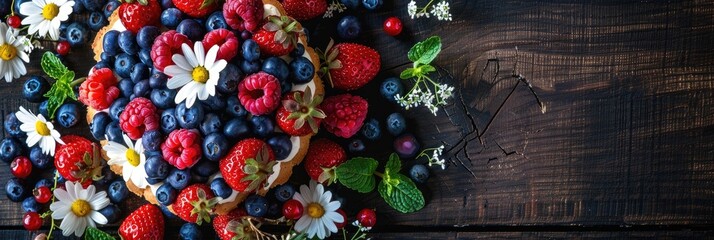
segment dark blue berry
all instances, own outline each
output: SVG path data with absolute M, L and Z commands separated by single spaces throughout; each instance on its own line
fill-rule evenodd
M 242 43 L 242 52 L 243 58 L 247 61 L 255 61 L 259 59 L 260 57 L 260 49 L 258 45 L 254 40 L 250 39 L 246 40 Z
M 119 142 L 123 142 L 123 138 L 122 134 L 123 134 L 118 122 L 119 121 L 113 121 L 108 124 L 107 125 L 105 130 L 106 138 L 108 141 Z
M 38 112 L 42 115 L 47 119 L 49 119 L 48 106 L 48 100 L 44 100 L 46 101 L 41 102 L 38 107 Z
M 128 78 L 130 77 L 133 66 L 137 63 L 137 61 L 134 57 L 130 55 L 125 53 L 120 53 L 116 58 L 114 64 L 114 69 L 116 74 L 123 78 Z
M 259 72 L 261 69 L 261 63 L 259 60 L 253 61 L 243 60 L 242 62 L 241 60 L 240 68 L 242 72 L 246 75 L 250 75 Z
M 65 128 L 69 128 L 73 126 L 78 123 L 79 119 L 82 118 L 80 111 L 80 108 L 78 104 L 74 102 L 66 102 L 60 106 L 57 110 L 55 118 L 60 125 Z
M 360 0 L 341 0 L 339 1 L 349 9 L 356 9 L 360 6 L 361 6 Z
M 241 70 L 234 64 L 228 63 L 224 69 L 220 72 L 219 79 L 216 86 L 216 90 L 221 93 L 226 94 L 235 94 L 238 83 L 243 79 L 243 74 Z
M 136 41 L 139 47 L 143 49 L 148 49 L 150 50 L 152 46 L 155 39 L 160 35 L 160 31 L 158 27 L 154 26 L 143 26 L 137 33 L 136 37 Z
M 217 11 L 213 13 L 206 19 L 205 26 L 207 31 L 211 31 L 217 29 L 227 29 L 228 27 L 222 11 Z
M 21 130 L 20 125 L 21 127 L 22 123 L 16 116 L 14 112 L 12 112 L 7 114 L 5 118 L 5 122 L 3 123 L 4 127 L 6 133 L 13 137 L 21 138 L 26 136 L 25 132 Z
M 363 128 L 362 126 L 361 131 L 361 132 L 364 137 L 368 139 L 373 141 L 378 140 L 381 136 L 381 130 L 379 124 L 379 123 L 376 119 L 372 118 L 371 118 L 364 122 Z
M 238 118 L 247 116 L 248 112 L 247 111 L 240 102 L 237 96 L 233 95 L 227 98 L 226 103 L 226 113 L 231 117 L 233 117 Z
M 391 102 L 396 102 L 395 96 L 397 95 L 404 96 L 404 87 L 399 78 L 393 77 L 385 79 L 382 83 L 380 87 L 380 92 L 383 97 L 387 100 Z
M 175 107 L 176 105 L 174 100 L 177 93 L 177 91 L 176 90 L 166 89 L 153 89 L 150 95 L 150 99 L 155 106 L 160 109 L 166 109 Z
M 86 9 L 85 10 L 84 4 L 83 4 L 79 2 L 75 2 L 75 5 L 74 3 L 72 14 L 79 14 L 83 13 Z M 16 1 L 16 3 L 18 2 L 22 2 L 27 1 L 25 0 L 21 0 L 23 1 Z M 19 13 L 19 11 L 20 10 L 15 10 L 16 13 Z M 28 1 L 30 1 L 30 0 L 26 0 Z M 17 8 L 19 9 L 19 7 Z
M 111 105 L 109 109 L 109 112 L 111 119 L 115 121 L 119 121 L 119 117 L 120 115 L 124 110 L 130 99 L 126 98 L 117 98 Z
M 67 40 L 70 44 L 72 47 L 76 47 L 84 45 L 87 41 L 89 37 L 89 32 L 85 24 L 78 22 L 74 22 L 67 27 Z
M 143 63 L 139 62 L 132 67 L 132 70 L 130 74 L 130 77 L 133 82 L 138 82 L 144 80 L 149 80 L 148 79 L 150 75 L 150 70 L 148 66 L 147 66 Z M 147 88 L 148 86 L 148 81 L 147 82 Z
M 167 181 L 171 186 L 178 190 L 181 190 L 188 186 L 189 182 L 191 178 L 190 170 L 189 168 L 182 170 L 176 169 L 178 168 L 173 168 L 170 172 L 168 176 Z
M 180 237 L 181 240 L 198 240 L 203 239 L 203 236 L 197 224 L 193 223 L 186 223 L 181 226 L 179 233 Z
M 275 188 L 275 196 L 278 201 L 283 202 L 290 200 L 296 192 L 294 187 L 292 185 L 288 184 L 284 184 Z
M 130 80 L 132 79 L 127 78 L 123 78 L 125 79 L 120 80 L 118 84 L 118 88 L 120 89 L 121 93 L 122 96 L 127 98 L 131 97 L 134 93 L 134 82 Z
M 97 31 L 99 30 L 108 24 L 108 21 L 106 16 L 105 16 L 103 12 L 92 12 L 87 20 L 87 22 L 89 26 L 93 31 Z
M 177 105 L 176 110 L 176 115 L 178 124 L 183 128 L 188 129 L 194 129 L 198 128 L 203 119 L 204 115 L 204 110 L 201 104 L 194 104 L 189 109 L 186 105 L 185 101 Z
M 106 186 L 111 183 L 115 178 L 116 180 L 116 173 L 114 173 L 108 165 L 102 167 L 102 178 L 94 182 L 96 186 Z
M 406 129 L 406 121 L 402 114 L 397 112 L 391 114 L 387 117 L 386 124 L 387 131 L 394 136 L 397 136 L 402 134 Z
M 156 130 L 146 130 L 142 136 L 142 144 L 145 150 L 150 151 L 161 151 L 160 147 L 163 139 L 162 133 L 160 131 Z
M 163 25 L 170 29 L 174 29 L 180 24 L 183 19 L 183 14 L 179 9 L 175 8 L 168 8 L 164 10 L 163 10 L 161 14 L 161 21 L 162 25 Z
M 279 160 L 286 159 L 289 155 L 292 150 L 292 143 L 289 136 L 284 134 L 280 134 L 267 139 L 267 143 L 272 149 L 276 159 Z
M 252 116 L 250 120 L 252 131 L 254 134 L 260 137 L 266 137 L 273 133 L 274 131 L 274 124 L 271 117 L 263 115 L 259 115 L 261 116 Z
M 223 178 L 217 178 L 210 182 L 210 187 L 215 196 L 217 196 L 225 199 L 226 198 L 230 197 L 231 193 L 232 195 L 232 190 L 227 184 Z
M 121 50 L 118 43 L 119 32 L 115 30 L 111 30 L 106 32 L 103 38 L 103 52 L 106 53 L 111 56 L 116 56 Z
M 160 3 L 162 7 L 162 9 L 173 8 L 175 8 L 175 5 L 174 5 L 172 0 L 160 0 Z
M 151 87 L 155 89 L 160 88 L 166 88 L 166 83 L 168 78 L 164 73 L 158 72 L 152 72 L 152 73 L 149 79 L 150 85 Z
M 304 57 L 296 57 L 290 64 L 290 80 L 295 84 L 304 84 L 310 82 L 313 78 L 315 71 L 313 63 L 308 59 Z
M 112 204 L 109 205 L 99 210 L 99 213 L 103 215 L 107 219 L 107 223 L 109 224 L 116 223 L 120 218 L 121 211 L 116 205 Z
M 217 133 L 212 133 L 206 136 L 202 146 L 203 156 L 212 161 L 219 161 L 227 152 L 229 147 L 228 142 L 224 136 L 220 133 L 216 132 Z
M 45 178 L 43 178 L 36 182 L 34 188 L 38 188 L 42 186 L 49 187 L 47 188 L 52 188 L 54 184 L 53 180 Z
M 205 100 L 201 100 L 200 103 L 204 108 L 205 111 L 216 112 L 221 111 L 226 108 L 226 103 L 225 98 L 224 98 L 219 94 L 215 94 L 217 95 L 210 96 Z
M 97 12 L 102 11 L 103 6 L 107 3 L 107 0 L 81 0 L 81 2 L 84 6 L 86 10 L 88 10 L 92 12 Z M 79 4 L 77 3 L 76 3 L 74 4 Z
M 109 186 L 107 190 L 108 192 L 108 196 L 109 200 L 113 203 L 121 203 L 128 195 L 129 191 L 123 179 L 115 179 Z
M 202 24 L 197 21 L 193 19 L 183 19 L 176 28 L 176 31 L 182 34 L 187 36 L 190 40 L 195 41 L 200 41 L 202 40 L 205 33 L 205 29 L 202 25 Z
M 348 151 L 352 153 L 357 153 L 361 152 L 365 150 L 365 146 L 362 140 L 358 139 L 352 139 L 348 144 Z
M 267 213 L 268 207 L 268 203 L 267 199 L 261 196 L 257 195 L 251 195 L 245 200 L 245 204 L 246 212 L 251 216 L 258 217 L 262 217 L 266 215 Z
M 204 117 L 203 121 L 200 126 L 200 129 L 204 136 L 209 135 L 209 134 L 222 131 L 223 127 L 222 121 L 221 120 L 219 116 L 213 113 L 209 113 Z
M 140 62 L 144 64 L 150 68 L 153 68 L 153 62 L 150 55 L 150 49 L 141 49 L 138 54 L 138 55 Z
M 124 52 L 130 55 L 134 55 L 139 51 L 139 47 L 137 43 L 136 42 L 136 38 L 135 34 L 130 31 L 127 30 L 120 33 L 119 36 L 118 42 L 119 46 L 123 51 Z
M 10 137 L 3 139 L 0 143 L 0 156 L 1 160 L 7 163 L 9 163 L 14 160 L 14 158 L 22 154 L 23 146 L 22 142 L 21 144 L 17 139 Z
M 97 65 L 96 63 L 93 68 L 96 70 L 99 69 L 107 68 L 111 68 L 112 67 L 112 63 L 111 65 L 110 62 L 103 61 L 99 61 L 98 63 L 97 61 Z
M 263 61 L 262 66 L 262 71 L 274 76 L 281 82 L 287 81 L 290 74 L 290 69 L 287 64 L 283 59 L 276 57 L 269 57 Z
M 39 103 L 43 101 L 48 98 L 42 96 L 49 91 L 51 86 L 47 80 L 43 77 L 34 75 L 28 78 L 24 83 L 23 88 L 23 93 L 22 91 L 24 97 L 27 101 L 35 103 Z
M 166 179 L 168 175 L 171 168 L 169 164 L 160 156 L 152 156 L 147 158 L 144 167 L 146 173 L 148 178 L 151 178 L 161 180 Z
M 32 163 L 33 167 L 40 169 L 46 169 L 50 167 L 54 162 L 54 158 L 51 156 L 43 153 L 41 148 L 38 146 L 34 146 L 30 149 L 30 153 L 29 158 Z
M 348 15 L 343 17 L 339 20 L 337 26 L 337 32 L 340 37 L 344 39 L 354 39 L 358 37 L 361 31 L 361 25 L 359 21 L 355 16 Z
M 110 0 L 104 5 L 103 10 L 104 17 L 108 19 L 112 14 L 120 5 L 120 4 L 118 1 L 114 0 Z M 76 2 L 75 4 L 77 4 Z
M 164 205 L 169 205 L 173 203 L 176 199 L 177 195 L 177 190 L 169 184 L 163 184 L 157 189 L 156 193 L 156 197 L 158 202 Z
M 240 36 L 242 40 L 247 40 L 252 38 L 252 33 L 246 30 L 245 30 L 240 33 Z
M 410 170 L 410 177 L 414 182 L 419 183 L 425 183 L 429 177 L 429 171 L 427 167 L 421 164 L 415 164 Z
M 107 54 L 109 53 L 103 52 L 100 55 L 100 61 L 107 63 L 109 65 L 113 65 L 114 60 L 114 56 Z
M 305 51 L 304 45 L 302 43 L 298 43 L 294 49 L 290 54 L 291 57 L 295 58 L 303 56 L 303 55 Z
M 374 10 L 378 8 L 383 4 L 383 0 L 362 0 L 362 4 L 366 9 L 370 10 Z
M 194 175 L 202 177 L 209 177 L 217 172 L 218 172 L 218 163 L 216 162 L 210 161 L 200 160 L 196 165 L 192 167 L 192 172 L 193 170 Z M 202 181 L 205 182 L 207 181 Z
M 226 122 L 223 129 L 223 135 L 228 139 L 232 140 L 236 140 L 242 137 L 244 137 L 250 134 L 250 129 L 246 120 L 241 118 L 235 118 Z
M 168 134 L 174 130 L 178 128 L 178 122 L 175 115 L 175 109 L 171 108 L 171 109 L 164 110 L 161 115 L 161 120 L 160 125 L 161 129 L 164 134 Z
M 39 203 L 37 202 L 33 196 L 28 196 L 30 197 L 26 197 L 22 202 L 22 208 L 24 212 L 39 212 L 39 211 L 41 207 Z
M 148 97 L 151 90 L 148 79 L 144 79 L 135 83 L 133 90 L 133 93 L 130 98 L 131 99 L 137 98 L 140 97 Z

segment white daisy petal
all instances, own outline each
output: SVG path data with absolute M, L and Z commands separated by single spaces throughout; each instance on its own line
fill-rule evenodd
M 184 86 L 189 83 L 193 80 L 190 74 L 185 72 L 183 73 L 177 74 L 167 81 L 167 88 L 172 89 L 176 89 Z
M 184 43 L 181 47 L 183 52 L 184 56 L 189 64 L 190 64 L 192 68 L 195 68 L 197 66 L 199 66 L 198 60 L 197 60 L 195 55 L 189 45 Z
M 167 76 L 172 77 L 179 74 L 186 74 L 187 72 L 187 70 L 186 70 L 181 67 L 177 65 L 170 65 L 164 68 L 164 72 Z M 173 55 L 175 56 L 179 55 L 177 54 Z
M 301 232 L 305 231 L 308 227 L 310 223 L 310 217 L 308 216 L 303 216 L 296 222 L 295 226 L 295 230 L 299 232 Z
M 177 66 L 186 71 L 192 71 L 194 67 L 189 64 L 185 57 L 179 54 L 174 54 L 172 57 L 173 62 L 177 65 L 175 66 Z
M 89 220 L 85 217 L 82 217 L 78 218 L 78 223 L 77 227 L 74 232 L 75 236 L 78 237 L 82 236 L 87 226 L 87 220 Z
M 74 232 L 75 226 L 75 222 L 77 221 L 77 217 L 73 214 L 67 214 L 65 218 L 62 221 L 59 227 L 61 230 L 62 228 L 62 233 L 64 236 L 68 236 Z
M 108 221 L 106 217 L 102 214 L 96 211 L 92 211 L 90 215 L 91 219 L 95 222 L 101 224 L 106 224 Z
M 205 61 L 205 51 L 203 47 L 203 45 L 201 41 L 198 41 L 194 43 L 194 53 L 196 57 L 198 65 L 203 66 Z
M 215 45 L 211 47 L 205 57 L 205 60 L 203 66 L 207 69 L 212 69 L 213 66 L 216 59 L 219 48 L 217 45 Z M 203 46 L 200 47 L 203 48 Z
M 37 134 L 33 132 L 30 134 L 28 134 L 28 136 L 26 140 L 27 145 L 29 146 L 33 146 L 42 139 L 41 135 Z

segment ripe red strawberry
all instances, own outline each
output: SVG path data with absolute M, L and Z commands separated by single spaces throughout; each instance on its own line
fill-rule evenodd
M 226 29 L 216 29 L 206 34 L 202 42 L 205 50 L 208 51 L 215 45 L 219 45 L 219 50 L 217 54 L 216 60 L 221 59 L 229 61 L 237 55 L 239 47 L 239 43 L 238 39 L 233 32 Z
M 223 14 L 226 21 L 229 26 L 234 29 L 240 31 L 248 30 L 250 32 L 254 32 L 262 25 L 260 25 L 263 19 L 264 11 L 263 2 L 260 0 L 227 0 L 223 7 Z
M 283 6 L 289 16 L 291 16 L 300 21 L 309 20 L 323 15 L 327 11 L 328 5 L 326 0 L 283 0 Z
M 352 43 L 344 43 L 338 44 L 332 47 L 333 43 L 332 40 L 327 48 L 325 66 L 329 69 L 328 78 L 332 86 L 337 89 L 351 91 L 362 87 L 372 80 L 376 76 L 380 69 L 380 56 L 378 52 L 366 46 Z
M 342 94 L 340 95 L 332 96 L 324 100 L 321 107 L 327 116 L 323 121 L 323 125 L 327 131 L 339 137 L 347 138 L 351 137 L 359 131 L 362 126 L 367 114 L 368 108 L 368 102 L 359 96 L 355 96 L 348 94 Z
M 164 235 L 164 218 L 160 209 L 156 206 L 152 204 L 145 204 L 134 211 L 123 221 L 118 230 L 118 232 L 122 239 L 127 240 L 154 240 L 163 239 Z
M 275 158 L 273 152 L 269 146 L 261 140 L 253 138 L 248 138 L 239 142 L 228 152 L 224 158 L 220 160 L 219 167 L 222 175 L 227 184 L 234 190 L 242 192 L 251 192 L 260 187 L 262 187 L 265 181 L 273 172 L 273 167 Z
M 204 222 L 210 223 L 211 220 L 210 215 L 218 201 L 215 197 L 210 187 L 204 184 L 193 184 L 182 190 L 178 195 L 175 202 L 171 207 L 178 217 L 186 221 L 200 225 Z
M 173 4 L 180 10 L 184 13 L 194 18 L 202 18 L 206 16 L 216 10 L 220 6 L 219 1 L 213 0 L 172 0 Z
M 82 182 L 83 187 L 87 187 L 94 180 L 98 180 L 102 175 L 100 153 L 99 149 L 88 139 L 74 135 L 67 135 L 60 138 L 66 143 L 63 145 L 59 145 L 54 156 L 54 163 L 57 170 L 62 177 L 69 181 L 75 181 Z
M 347 160 L 345 151 L 340 145 L 328 139 L 322 138 L 311 142 L 305 159 L 305 168 L 309 176 L 314 180 L 323 183 L 331 184 L 335 179 L 334 168 Z
M 262 71 L 248 76 L 239 83 L 238 88 L 238 98 L 247 111 L 254 115 L 260 115 L 267 114 L 275 110 L 279 106 L 280 102 L 281 87 L 278 79 L 272 75 L 271 75 Z
M 107 109 L 116 98 L 118 98 L 121 92 L 116 86 L 118 82 L 112 70 L 108 68 L 104 68 L 100 69 L 97 69 L 92 72 L 80 86 L 79 91 L 79 101 L 97 110 L 102 110 Z
M 317 132 L 322 121 L 326 116 L 324 112 L 320 109 L 318 107 L 322 100 L 322 96 L 318 95 L 313 97 L 311 88 L 307 87 L 304 92 L 298 91 L 289 93 L 284 96 L 282 102 L 282 107 L 279 107 L 276 114 L 276 122 L 278 126 L 283 132 L 292 136 L 303 136 L 312 133 L 317 133 Z
M 181 48 L 182 44 L 188 44 L 189 46 L 193 46 L 193 43 L 184 35 L 173 30 L 166 31 L 168 32 L 163 32 L 160 36 L 156 38 L 152 46 L 150 54 L 152 60 L 156 69 L 163 72 L 164 68 L 170 65 L 174 65 L 172 58 L 173 55 L 178 53 L 182 54 L 182 50 Z
M 242 217 L 247 215 L 244 210 L 240 208 L 237 208 L 225 215 L 221 215 L 217 216 L 213 219 L 213 227 L 216 233 L 221 240 L 232 240 L 236 236 L 243 230 L 243 226 L 249 226 L 241 223 L 244 223 Z M 252 236 L 246 235 L 244 234 L 249 234 L 243 231 L 243 237 L 239 237 L 236 239 L 253 239 Z
M 267 19 L 267 23 L 253 35 L 253 39 L 259 46 L 261 53 L 266 56 L 281 56 L 289 54 L 297 44 L 298 36 L 303 33 L 303 29 L 297 26 L 297 22 L 293 19 L 287 16 L 269 16 Z
M 118 9 L 121 22 L 126 28 L 128 30 L 136 34 L 143 26 L 160 26 L 161 7 L 157 0 L 123 0 L 122 3 Z

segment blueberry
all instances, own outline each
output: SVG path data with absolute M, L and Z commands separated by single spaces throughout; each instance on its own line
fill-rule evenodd
M 81 46 L 88 41 L 89 34 L 88 30 L 85 24 L 78 22 L 74 22 L 67 27 L 67 40 L 73 48 L 74 47 Z
M 143 63 L 140 62 L 134 65 L 133 65 L 131 70 L 130 77 L 133 82 L 138 82 L 142 80 L 147 80 L 147 87 L 149 87 L 148 83 L 148 79 L 150 75 L 150 69 Z
M 104 6 L 102 11 L 106 19 L 108 19 L 112 14 L 120 5 L 120 4 L 118 1 L 114 0 L 109 0 Z M 77 4 L 76 2 L 75 5 Z
M 251 195 L 245 199 L 245 208 L 248 215 L 256 217 L 262 217 L 266 215 L 267 213 L 268 207 L 268 203 L 267 199 L 261 196 L 257 195 Z
M 239 68 L 235 64 L 228 63 L 224 69 L 220 72 L 219 79 L 216 86 L 216 90 L 221 93 L 226 94 L 235 94 L 238 83 L 243 79 L 243 74 Z
M 284 95 L 292 90 L 292 88 L 293 84 L 289 81 L 282 81 L 284 82 L 279 82 L 281 87 L 281 95 Z
M 175 8 L 175 5 L 174 5 L 172 0 L 160 0 L 160 3 L 162 7 L 162 9 L 173 8 Z
M 49 119 L 48 106 L 48 100 L 44 100 L 46 101 L 41 102 L 38 107 L 38 112 L 42 115 L 47 119 Z
M 134 91 L 134 82 L 130 81 L 132 80 L 128 78 L 123 78 L 125 79 L 120 80 L 118 84 L 118 88 L 120 89 L 121 93 L 122 96 L 128 98 L 133 95 Z
M 4 127 L 6 133 L 13 137 L 21 138 L 22 137 L 26 136 L 25 132 L 21 130 L 20 125 L 21 127 L 22 123 L 16 116 L 14 112 L 12 112 L 7 114 L 5 118 L 5 122 L 3 123 Z
M 43 178 L 36 182 L 34 188 L 38 188 L 42 186 L 49 187 L 47 188 L 52 188 L 54 184 L 53 180 L 45 178 Z
M 354 39 L 358 37 L 361 31 L 361 25 L 359 21 L 355 16 L 348 15 L 343 17 L 339 20 L 337 26 L 337 32 L 340 37 L 344 39 Z
M 122 142 L 123 140 L 122 131 L 119 125 L 118 121 L 112 121 L 107 125 L 105 130 L 106 138 L 109 141 L 118 142 Z
M 386 124 L 387 131 L 391 134 L 395 136 L 397 136 L 403 133 L 406 129 L 406 121 L 402 114 L 397 112 L 391 114 L 387 117 Z
M 291 57 L 295 58 L 303 56 L 303 55 L 305 51 L 304 45 L 302 43 L 298 43 L 294 49 L 290 54 Z
M 148 151 L 161 151 L 160 147 L 163 141 L 163 137 L 160 131 L 156 130 L 146 130 L 142 136 L 142 144 L 144 149 Z
M 261 62 L 258 60 L 254 61 L 243 60 L 241 63 L 240 68 L 243 73 L 247 75 L 253 74 L 259 72 L 261 69 Z
M 362 135 L 366 138 L 373 141 L 378 140 L 381 136 L 381 130 L 379 124 L 379 123 L 376 119 L 372 118 L 368 119 L 370 120 L 365 121 L 363 127 L 362 125 L 361 131 Z
M 248 39 L 243 42 L 242 47 L 242 52 L 243 58 L 247 61 L 255 61 L 259 59 L 260 57 L 260 50 L 259 45 L 255 41 L 251 39 Z
M 211 31 L 217 29 L 222 29 L 220 28 L 227 29 L 228 27 L 222 11 L 217 11 L 213 13 L 207 18 L 205 25 L 207 31 Z
M 260 137 L 266 137 L 273 133 L 274 131 L 274 124 L 271 117 L 266 116 L 263 115 L 259 116 L 252 116 L 250 120 L 252 131 L 254 134 Z
M 75 5 L 74 3 L 72 14 L 79 14 L 83 13 L 86 9 L 85 10 L 84 4 L 82 4 L 79 2 L 75 2 Z M 16 3 L 19 2 L 24 2 L 25 0 L 21 0 L 23 1 L 16 1 Z M 16 13 L 19 13 L 19 10 L 15 10 Z M 28 1 L 30 1 L 31 0 L 26 0 Z M 20 7 L 16 8 L 19 9 L 19 8 Z
M 138 55 L 140 62 L 144 64 L 150 68 L 153 68 L 153 62 L 150 55 L 150 49 L 141 49 L 138 54 Z
M 365 146 L 362 140 L 358 139 L 352 139 L 348 144 L 348 151 L 352 153 L 357 153 L 361 152 L 365 150 Z
M 166 88 L 166 83 L 168 78 L 164 73 L 158 72 L 153 72 L 149 78 L 150 86 L 155 89 L 160 88 Z
M 43 77 L 34 75 L 28 78 L 24 83 L 23 88 L 23 96 L 27 101 L 35 103 L 39 103 L 43 101 L 48 98 L 42 96 L 49 91 L 51 86 L 47 80 Z
M 57 121 L 61 126 L 65 128 L 69 128 L 73 126 L 78 123 L 79 119 L 82 118 L 80 111 L 80 108 L 78 104 L 74 102 L 66 102 L 59 107 L 57 111 L 55 116 Z
M 97 31 L 99 30 L 108 24 L 108 21 L 106 16 L 105 16 L 103 12 L 92 12 L 87 20 L 87 22 L 89 26 L 93 31 Z
M 136 42 L 136 38 L 135 34 L 130 31 L 126 30 L 127 31 L 122 31 L 119 35 L 118 42 L 119 46 L 123 51 L 124 52 L 130 55 L 134 55 L 139 51 L 139 47 L 137 43 Z
M 138 46 L 142 49 L 148 49 L 150 50 L 152 46 L 155 39 L 160 35 L 160 31 L 158 27 L 154 26 L 143 26 L 137 33 L 136 38 L 135 40 Z
M 189 108 L 186 107 L 185 101 L 177 105 L 176 110 L 176 115 L 178 124 L 183 128 L 188 129 L 193 129 L 198 128 L 204 117 L 204 112 L 202 104 L 194 104 Z
M 96 186 L 106 186 L 112 182 L 116 177 L 117 176 L 111 169 L 108 165 L 106 165 L 102 167 L 102 178 L 94 182 Z
M 86 9 L 92 12 L 95 12 L 102 11 L 103 6 L 107 3 L 107 0 L 81 0 L 81 1 L 85 8 Z
M 119 52 L 120 50 L 118 42 L 119 32 L 115 30 L 111 30 L 107 32 L 106 32 L 103 39 L 103 52 L 108 54 L 111 56 L 115 56 L 120 53 Z
M 250 129 L 248 125 L 247 121 L 241 118 L 235 118 L 226 122 L 223 129 L 223 133 L 226 138 L 230 140 L 236 140 L 239 138 L 244 137 L 250 134 Z
M 160 156 L 152 156 L 147 158 L 144 167 L 146 173 L 148 178 L 158 179 L 161 180 L 166 179 L 168 175 L 171 168 L 169 164 Z
M 276 57 L 269 57 L 263 61 L 262 67 L 262 71 L 263 71 L 274 76 L 281 82 L 285 82 L 290 74 L 290 69 L 287 64 L 283 59 Z
M 174 130 L 178 128 L 178 122 L 175 116 L 175 109 L 171 108 L 173 109 L 168 109 L 163 111 L 161 115 L 161 120 L 160 125 L 161 129 L 164 134 L 168 134 Z
M 163 25 L 170 29 L 175 29 L 183 19 L 183 14 L 179 9 L 175 8 L 168 8 L 164 10 L 163 10 L 160 17 L 162 25 Z
M 128 189 L 123 179 L 115 179 L 109 186 L 107 190 L 108 197 L 112 203 L 121 203 L 128 195 L 129 190 Z
M 173 219 L 173 220 L 180 219 L 175 214 L 168 209 L 168 207 L 163 205 L 159 204 L 159 208 L 161 209 L 162 213 L 165 217 L 165 218 L 170 220 Z
M 282 205 L 277 203 L 278 202 L 273 202 L 269 203 L 268 209 L 266 217 L 275 218 L 281 217 L 282 215 Z
M 10 137 L 3 139 L 0 143 L 0 159 L 5 162 L 9 164 L 12 160 L 13 161 L 15 157 L 19 156 L 22 152 L 23 144 L 18 141 L 17 139 Z
M 107 63 L 109 65 L 113 65 L 114 60 L 114 56 L 109 54 L 105 52 L 102 52 L 100 55 L 100 61 Z
M 241 32 L 240 31 L 240 36 L 242 40 L 247 40 L 252 38 L 252 33 L 246 30 L 245 30 Z
M 224 98 L 219 94 L 215 94 L 217 95 L 210 96 L 205 100 L 201 100 L 200 102 L 206 112 L 207 111 L 216 112 L 221 111 L 226 108 L 226 103 L 225 98 Z
M 120 218 L 120 215 L 121 211 L 117 206 L 113 204 L 109 204 L 109 205 L 99 210 L 99 213 L 103 215 L 107 220 L 107 223 L 110 224 L 117 222 Z
M 39 203 L 35 200 L 34 196 L 28 196 L 30 197 L 26 197 L 22 202 L 22 208 L 24 212 L 39 212 L 39 211 L 41 207 Z
M 306 58 L 301 56 L 294 59 L 290 64 L 290 80 L 295 84 L 304 84 L 310 82 L 313 78 L 315 71 L 314 66 L 310 60 Z
M 136 59 L 134 57 L 130 55 L 125 53 L 120 53 L 116 58 L 114 64 L 114 69 L 116 74 L 123 78 L 127 78 L 130 77 L 133 66 L 137 63 Z
M 238 118 L 247 116 L 248 112 L 247 111 L 240 102 L 237 96 L 233 95 L 233 96 L 228 97 L 226 101 L 226 112 L 229 116 Z
M 412 134 L 407 133 L 400 136 L 395 139 L 393 146 L 396 153 L 402 158 L 411 158 L 415 156 L 419 152 L 420 148 L 420 144 Z
M 207 177 L 209 177 L 217 172 L 218 172 L 218 163 L 212 161 L 200 160 L 196 165 L 191 168 L 194 176 Z M 202 181 L 205 182 L 207 181 Z
M 206 136 L 202 145 L 203 156 L 212 161 L 218 161 L 225 155 L 228 150 L 229 146 L 227 141 L 225 137 L 221 133 L 215 132 L 217 133 L 212 133 Z
M 156 197 L 158 202 L 164 205 L 169 205 L 173 203 L 176 199 L 177 195 L 177 190 L 169 184 L 162 184 L 156 191 Z
M 150 95 L 150 99 L 155 106 L 160 109 L 165 109 L 172 108 L 176 106 L 174 99 L 177 93 L 177 91 L 176 90 L 166 89 L 153 89 Z
M 222 131 L 223 126 L 221 120 L 219 116 L 213 113 L 209 113 L 207 114 L 206 114 L 200 126 L 200 129 L 204 136 L 205 135 L 209 135 L 209 134 Z
M 53 175 L 59 176 L 57 178 L 57 182 L 58 186 L 63 185 L 66 181 L 66 180 L 63 176 L 59 174 L 57 170 L 55 168 Z
M 366 9 L 370 10 L 374 10 L 381 6 L 383 3 L 383 1 L 381 0 L 362 0 L 362 4 Z
M 147 97 L 149 94 L 151 90 L 148 79 L 143 79 L 145 80 L 139 81 L 134 85 L 133 92 L 130 98 L 131 99 L 137 98 L 140 97 Z
M 356 9 L 360 6 L 361 6 L 360 0 L 341 0 L 339 1 L 349 9 Z
M 410 177 L 414 182 L 419 183 L 425 183 L 429 177 L 429 171 L 427 167 L 421 164 L 414 164 L 410 170 Z
M 230 197 L 231 193 L 232 195 L 232 190 L 227 184 L 223 178 L 217 178 L 210 182 L 210 187 L 215 196 L 217 196 L 225 199 L 226 198 Z
M 202 40 L 205 33 L 205 30 L 203 26 L 197 21 L 193 19 L 185 19 L 180 22 L 176 28 L 176 31 L 182 34 L 187 36 L 190 40 L 195 41 L 200 41 Z
M 29 158 L 32 163 L 33 167 L 40 169 L 46 169 L 51 166 L 54 162 L 54 158 L 52 156 L 44 154 L 39 146 L 34 146 L 30 149 L 30 153 Z
M 109 109 L 109 113 L 112 120 L 117 121 L 119 121 L 119 117 L 128 103 L 129 102 L 128 98 L 117 98 L 111 105 Z
M 180 239 L 183 240 L 198 240 L 203 239 L 202 233 L 201 232 L 198 226 L 194 223 L 186 223 L 184 224 L 183 224 L 179 231 Z
M 178 168 L 173 168 L 170 172 L 168 176 L 167 181 L 171 186 L 178 190 L 181 190 L 188 186 L 189 182 L 191 178 L 190 170 L 189 168 L 182 170 L 176 169 Z
M 276 159 L 279 160 L 286 159 L 289 155 L 292 150 L 292 143 L 290 139 L 290 136 L 284 134 L 280 134 L 270 138 L 267 140 L 267 144 L 270 145 L 274 153 Z
M 275 196 L 278 201 L 283 202 L 290 200 L 296 192 L 294 187 L 292 185 L 288 184 L 284 184 L 275 188 Z
M 391 102 L 396 103 L 396 101 L 395 96 L 398 95 L 403 96 L 404 94 L 404 87 L 399 78 L 393 77 L 385 79 L 382 83 L 380 87 L 380 91 L 381 95 Z

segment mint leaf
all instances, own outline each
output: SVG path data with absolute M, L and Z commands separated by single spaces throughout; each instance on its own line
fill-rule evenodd
M 401 169 L 401 161 L 397 154 L 396 153 L 392 153 L 389 158 L 389 159 L 386 164 L 385 169 L 385 175 L 390 175 L 399 173 Z
M 53 78 L 58 80 L 62 78 L 65 73 L 69 71 L 64 65 L 59 58 L 57 58 L 52 52 L 47 51 L 43 55 L 41 59 L 41 66 L 44 72 L 49 76 Z
M 410 49 L 408 53 L 408 57 L 412 62 L 416 63 L 415 66 L 421 64 L 430 64 L 437 56 L 441 50 L 442 45 L 441 40 L 439 36 L 433 36 L 425 40 L 416 44 Z
M 358 158 L 353 158 L 338 166 L 335 170 L 336 177 L 341 184 L 360 193 L 366 193 L 370 192 L 374 189 L 376 180 L 375 181 L 374 173 L 379 163 L 374 159 L 357 157 Z
M 415 69 L 413 68 L 409 68 L 405 70 L 400 74 L 400 78 L 405 80 L 408 79 L 415 77 Z
M 114 240 L 116 239 L 109 234 L 96 228 L 92 227 L 88 227 L 85 232 L 84 239 L 87 240 Z
M 74 99 L 76 100 L 76 97 L 71 86 L 69 82 L 58 80 L 53 84 L 51 88 L 44 96 L 48 98 L 48 105 L 47 107 L 50 120 L 53 119 L 55 111 L 62 105 L 67 98 Z M 74 76 L 74 73 L 70 71 L 71 74 L 68 73 L 64 75 L 66 76 L 70 75 Z
M 433 66 L 429 65 L 422 65 L 418 67 L 418 72 L 423 75 L 426 75 L 432 72 L 436 71 L 436 70 Z
M 394 174 L 390 182 L 385 177 L 378 187 L 378 191 L 387 204 L 388 204 L 396 210 L 403 213 L 410 213 L 415 212 L 423 208 L 425 204 L 424 198 L 421 192 L 409 178 L 401 174 Z

